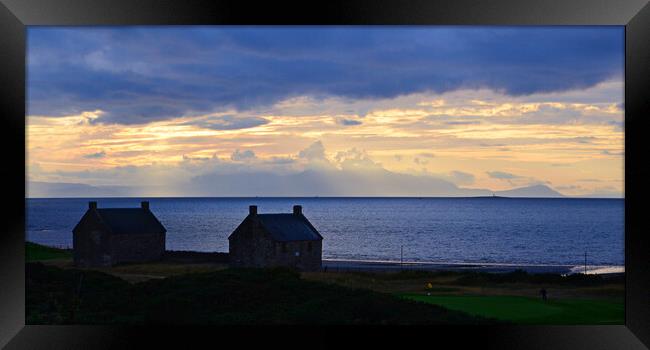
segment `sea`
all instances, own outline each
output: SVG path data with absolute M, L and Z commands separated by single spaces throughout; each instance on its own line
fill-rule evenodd
M 149 201 L 151 210 L 167 229 L 166 249 L 209 252 L 227 252 L 229 235 L 248 214 L 249 205 L 258 205 L 258 213 L 291 213 L 293 205 L 302 205 L 304 214 L 323 236 L 323 258 L 337 260 L 388 261 L 451 263 L 531 264 L 546 265 L 583 265 L 586 259 L 589 265 L 624 266 L 624 199 L 528 198 L 476 197 L 470 198 L 342 198 L 303 197 L 299 198 L 150 198 L 26 199 L 26 240 L 56 247 L 72 247 L 72 230 L 87 209 L 89 200 L 96 200 L 99 208 L 138 207 L 143 199 Z

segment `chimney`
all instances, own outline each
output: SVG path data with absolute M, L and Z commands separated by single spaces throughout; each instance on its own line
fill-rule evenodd
M 149 201 L 142 201 L 141 204 L 141 208 L 147 210 L 149 210 Z
M 88 205 L 89 209 L 97 209 L 97 202 L 95 201 L 89 201 Z
M 257 206 L 255 205 L 250 205 L 249 208 L 249 215 L 257 215 Z
M 293 208 L 293 214 L 296 215 L 302 215 L 302 206 L 300 205 L 294 205 Z

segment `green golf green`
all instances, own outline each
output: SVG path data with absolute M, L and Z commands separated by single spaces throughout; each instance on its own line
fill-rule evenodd
M 515 296 L 430 296 L 419 294 L 401 294 L 402 297 L 413 300 L 442 306 L 452 310 L 462 311 L 470 314 L 523 324 L 624 324 L 624 303 L 615 301 L 584 299 L 551 299 L 545 302 L 538 298 Z

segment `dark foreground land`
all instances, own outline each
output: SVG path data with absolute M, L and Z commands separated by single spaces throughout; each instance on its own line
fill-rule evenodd
M 488 320 L 438 306 L 420 303 L 368 290 L 347 288 L 335 285 L 301 279 L 299 273 L 282 269 L 261 270 L 249 269 L 230 269 L 212 272 L 189 274 L 131 284 L 119 278 L 101 272 L 59 268 L 38 263 L 28 263 L 26 267 L 27 279 L 27 306 L 26 315 L 28 324 L 249 324 L 459 324 L 489 323 Z
M 476 324 L 501 322 L 531 324 L 624 324 L 624 280 L 622 274 L 605 276 L 587 275 L 530 274 L 520 271 L 499 274 L 461 271 L 342 272 L 338 271 L 300 273 L 283 269 L 254 270 L 246 269 L 228 269 L 221 254 L 171 253 L 163 262 L 121 265 L 109 268 L 77 269 L 72 266 L 71 252 L 28 243 L 26 253 L 27 324 L 331 324 Z M 549 300 L 543 302 L 538 294 L 541 288 L 547 289 Z

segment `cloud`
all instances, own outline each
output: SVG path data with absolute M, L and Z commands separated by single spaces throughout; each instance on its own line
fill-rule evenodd
M 371 171 L 384 170 L 381 164 L 374 161 L 369 157 L 365 151 L 354 148 L 346 151 L 337 152 L 335 158 L 339 165 L 342 170 L 351 171 Z
M 585 179 L 581 179 L 575 180 L 578 182 L 601 182 L 603 181 L 599 179 L 587 178 L 583 178 Z
M 556 189 L 562 191 L 570 191 L 581 190 L 582 188 L 581 186 L 577 185 L 564 185 L 562 186 L 557 186 Z
M 624 28 L 618 27 L 392 27 L 385 28 L 363 27 L 265 27 L 189 27 L 60 28 L 31 26 L 28 30 L 27 67 L 27 115 L 70 115 L 99 109 L 105 112 L 95 122 L 134 124 L 184 116 L 199 115 L 226 110 L 248 111 L 268 107 L 295 96 L 311 96 L 317 99 L 336 97 L 347 99 L 382 99 L 424 92 L 442 93 L 455 90 L 485 88 L 515 96 L 589 88 L 611 78 L 623 79 Z M 223 127 L 219 122 L 205 127 Z
M 118 167 L 106 170 L 58 172 L 62 176 L 80 185 L 73 194 L 80 196 L 98 193 L 96 188 L 86 188 L 84 184 L 90 183 L 101 188 L 108 196 L 118 195 L 109 189 L 117 184 L 121 186 L 119 195 L 155 196 L 155 195 L 176 196 L 210 195 L 249 196 L 263 195 L 267 196 L 318 195 L 343 196 L 366 195 L 432 195 L 451 196 L 484 195 L 488 191 L 460 189 L 450 181 L 430 176 L 417 176 L 388 171 L 372 159 L 362 150 L 354 148 L 336 153 L 331 164 L 325 157 L 325 150 L 322 142 L 316 141 L 300 153 L 304 156 L 319 162 L 327 162 L 330 166 L 312 166 L 311 161 L 301 167 L 286 168 L 297 165 L 294 158 L 283 158 L 259 159 L 249 150 L 235 150 L 230 161 L 212 157 L 186 157 L 177 165 L 153 165 Z M 46 185 L 35 187 L 29 196 L 46 196 L 55 194 L 64 187 L 51 178 Z M 240 158 L 248 161 L 239 162 Z
M 613 121 L 609 121 L 608 124 L 613 126 L 616 131 L 624 131 L 624 121 L 612 120 Z
M 463 185 L 469 185 L 475 183 L 475 177 L 473 174 L 457 170 L 454 170 L 447 173 L 436 174 L 430 175 L 438 178 L 453 183 L 458 186 Z
M 268 162 L 268 163 L 278 165 L 284 165 L 293 164 L 295 163 L 295 159 L 288 157 L 272 157 L 268 160 L 265 161 Z
M 582 195 L 582 197 L 597 198 L 624 198 L 625 192 L 620 189 L 616 188 L 612 186 L 605 186 L 601 187 L 598 187 L 594 190 L 588 194 Z
M 363 171 L 359 169 L 320 169 L 303 171 L 284 175 L 261 172 L 246 172 L 238 174 L 206 174 L 193 178 L 187 189 L 204 195 L 235 196 L 424 196 L 458 196 L 485 195 L 490 192 L 483 190 L 472 190 L 460 189 L 453 184 L 447 181 L 428 176 L 418 176 L 394 173 L 389 171 Z
M 299 152 L 297 157 L 309 160 L 326 160 L 325 152 L 325 148 L 320 140 L 318 140 Z
M 418 157 L 414 157 L 413 161 L 415 162 L 413 163 L 424 166 L 430 161 L 422 159 L 421 159 Z
M 624 156 L 625 153 L 621 151 L 621 152 L 610 151 L 608 150 L 604 150 L 600 152 L 602 155 L 613 156 Z
M 84 184 L 72 183 L 53 183 L 29 181 L 26 185 L 26 194 L 28 198 L 59 198 L 82 197 L 126 197 L 138 194 L 136 188 L 125 186 L 92 186 Z
M 489 171 L 485 173 L 487 173 L 489 177 L 496 179 L 503 180 L 510 180 L 522 178 L 522 177 L 517 175 L 505 172 L 499 171 Z
M 231 156 L 231 160 L 236 161 L 244 161 L 254 159 L 257 157 L 253 151 L 249 150 L 240 151 L 239 149 L 238 149 L 233 152 Z
M 458 186 L 474 184 L 476 179 L 473 174 L 457 170 L 441 174 L 422 173 L 418 175 L 406 174 L 388 170 L 374 160 L 363 150 L 355 148 L 337 152 L 329 161 L 323 143 L 319 140 L 311 144 L 296 156 L 260 158 L 251 150 L 236 149 L 231 155 L 231 159 L 206 156 L 183 156 L 183 160 L 175 164 L 158 164 L 78 171 L 57 171 L 53 173 L 43 170 L 37 162 L 29 166 L 30 182 L 39 181 L 43 183 L 28 187 L 29 196 L 59 196 L 63 193 L 76 196 L 209 196 L 482 196 L 491 195 L 494 191 L 480 188 L 469 189 Z M 497 178 L 502 178 L 508 181 L 515 179 L 533 184 L 550 183 L 501 171 L 487 172 Z M 592 196 L 620 196 L 621 192 L 613 186 L 597 188 Z M 560 184 L 557 189 L 578 190 L 578 185 Z M 313 167 L 310 159 L 329 165 Z M 584 188 L 578 194 L 590 193 L 591 189 Z M 528 194 L 544 193 L 526 189 Z
M 348 126 L 362 125 L 362 121 L 358 120 L 351 119 L 339 118 L 338 120 L 337 118 L 337 123 L 341 125 Z
M 531 186 L 533 187 L 538 186 L 542 186 L 551 185 L 553 182 L 546 180 L 541 180 L 535 177 L 523 176 L 501 171 L 489 171 L 485 173 L 487 173 L 489 177 L 495 179 L 499 180 L 504 181 L 511 185 L 524 186 Z
M 482 123 L 479 121 L 447 121 L 443 123 L 447 125 L 477 125 Z
M 590 144 L 599 138 L 590 136 L 588 137 L 581 137 L 567 138 L 567 141 L 572 141 L 578 143 L 586 144 Z
M 83 158 L 90 159 L 96 159 L 103 158 L 106 156 L 106 152 L 104 151 L 99 151 L 101 152 L 92 153 L 84 155 L 83 154 Z
M 473 174 L 460 171 L 456 170 L 450 172 L 450 176 L 453 182 L 458 185 L 469 185 L 474 183 L 475 181 L 475 177 Z
M 195 157 L 189 156 L 184 154 L 182 157 L 183 161 L 186 162 L 193 162 L 197 161 L 199 162 L 203 161 L 207 161 L 214 158 L 215 157 Z
M 250 128 L 266 124 L 269 122 L 267 119 L 259 117 L 240 117 L 229 115 L 213 117 L 205 119 L 197 120 L 185 123 L 185 125 L 194 125 L 201 128 L 216 130 L 233 130 Z

